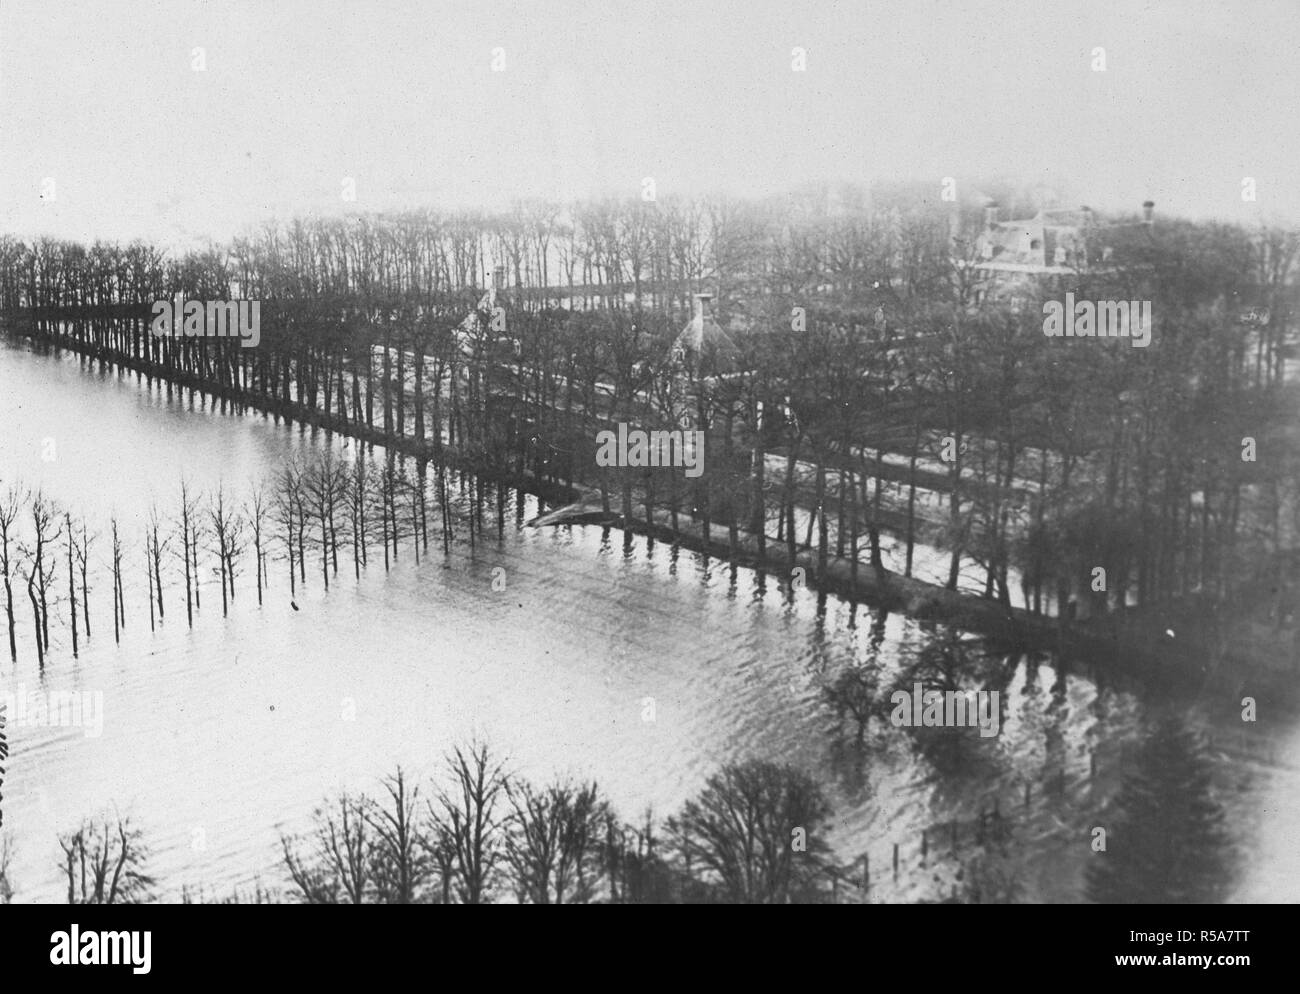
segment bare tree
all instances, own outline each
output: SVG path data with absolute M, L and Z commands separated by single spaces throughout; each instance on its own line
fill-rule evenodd
M 400 767 L 382 782 L 385 796 L 378 801 L 372 800 L 365 805 L 364 815 L 374 835 L 373 877 L 378 898 L 382 903 L 409 904 L 417 901 L 432 876 L 427 841 L 418 820 L 417 809 L 420 787 L 409 785 L 404 772 Z
M 262 606 L 264 585 L 269 579 L 265 566 L 265 557 L 264 540 L 266 536 L 267 519 L 269 512 L 267 495 L 264 486 L 255 483 L 252 487 L 248 503 L 247 519 L 252 531 L 254 552 L 256 561 L 256 575 L 258 606 Z
M 439 793 L 436 802 L 430 802 L 428 808 L 434 827 L 434 844 L 442 843 L 450 848 L 452 878 L 456 896 L 465 904 L 487 904 L 495 879 L 496 869 L 504 854 L 505 831 L 504 820 L 499 810 L 510 778 L 485 743 L 475 740 L 465 749 L 457 747 L 445 758 L 452 785 Z
M 20 545 L 20 550 L 24 556 L 27 575 L 26 587 L 33 612 L 39 665 L 43 667 L 49 644 L 48 594 L 55 580 L 55 562 L 50 550 L 62 533 L 57 526 L 58 516 L 55 507 L 38 491 L 29 499 L 33 526 L 30 545 Z
M 12 663 L 17 661 L 15 623 L 12 582 L 16 564 L 13 558 L 18 537 L 18 524 L 24 497 L 16 487 L 10 487 L 0 499 L 0 575 L 3 579 L 8 637 Z
M 303 473 L 292 462 L 283 469 L 278 479 L 275 497 L 275 509 L 278 522 L 283 530 L 281 539 L 285 546 L 288 559 L 292 598 L 296 593 L 296 585 L 299 578 L 305 581 L 305 569 L 303 557 L 305 521 Z M 295 557 L 299 566 L 295 576 Z
M 67 563 L 70 618 L 72 629 L 72 645 L 74 660 L 79 654 L 77 608 L 74 561 L 74 551 L 75 539 L 70 512 L 65 512 L 65 522 L 67 549 Z
M 90 639 L 91 631 L 88 602 L 89 585 L 88 581 L 90 550 L 98 535 L 89 532 L 86 520 L 83 515 L 80 524 L 80 538 L 72 533 L 72 541 L 81 583 L 81 602 L 86 640 Z
M 153 575 L 152 564 L 153 560 L 152 547 L 152 539 L 149 531 L 146 526 L 145 537 L 145 558 L 147 585 L 147 599 L 149 607 L 151 632 L 156 631 L 157 622 L 153 589 Z
M 520 900 L 541 904 L 586 903 L 591 900 L 601 876 L 602 858 L 602 830 L 611 811 L 608 804 L 601 798 L 596 784 L 578 786 L 568 783 L 557 783 L 540 790 L 523 781 L 514 781 L 506 788 L 514 812 L 509 819 L 505 850 L 506 858 L 512 868 Z
M 149 520 L 147 525 L 148 535 L 150 540 L 147 544 L 150 549 L 150 561 L 153 571 L 153 587 L 157 605 L 158 619 L 161 623 L 165 616 L 163 596 L 163 585 L 161 575 L 161 563 L 163 554 L 170 544 L 170 538 L 164 534 L 160 536 L 160 518 L 156 506 L 150 507 Z
M 834 709 L 842 722 L 847 715 L 857 723 L 856 742 L 862 743 L 871 716 L 879 710 L 880 704 L 878 681 L 874 670 L 861 666 L 851 666 L 839 674 L 831 683 L 822 687 L 823 698 Z
M 86 819 L 76 831 L 59 837 L 59 844 L 64 854 L 63 869 L 67 885 L 68 903 L 73 905 L 135 903 L 147 899 L 155 880 L 144 871 L 148 853 L 140 830 L 131 827 L 128 819 L 117 817 L 111 821 L 106 817 L 101 821 Z
M 298 853 L 298 841 L 282 835 L 281 840 L 284 861 L 292 882 L 304 903 L 321 904 L 345 903 L 362 904 L 371 887 L 374 844 L 366 817 L 367 801 L 362 797 L 351 796 L 345 792 L 334 801 L 315 810 L 310 852 L 305 858 Z
M 226 500 L 223 487 L 219 486 L 209 501 L 208 514 L 218 557 L 222 592 L 223 617 L 227 617 L 229 605 L 235 594 L 234 583 L 237 567 L 237 561 L 244 548 L 243 539 L 244 522 L 237 509 L 232 509 Z
M 117 517 L 113 515 L 111 522 L 112 561 L 114 612 L 114 622 L 115 644 L 120 644 L 120 630 L 125 627 L 125 619 L 122 577 L 122 545 L 120 539 Z
M 322 561 L 322 576 L 325 589 L 329 589 L 330 569 L 337 576 L 337 534 L 336 509 L 346 493 L 346 470 L 335 462 L 328 450 L 324 457 L 303 475 L 303 491 L 307 499 L 307 503 L 320 528 L 320 541 Z
M 361 567 L 367 564 L 367 528 L 366 511 L 368 499 L 369 485 L 367 474 L 368 463 L 363 454 L 359 451 L 348 479 L 348 489 L 349 511 L 353 534 L 353 553 L 355 577 L 360 580 Z
M 715 886 L 726 900 L 739 903 L 784 903 L 812 896 L 830 850 L 822 836 L 831 811 L 816 783 L 800 770 L 764 761 L 730 764 L 709 778 L 701 795 L 687 803 L 681 813 L 668 821 L 668 830 L 688 872 L 694 867 L 697 875 Z
M 182 543 L 181 553 L 184 568 L 186 591 L 187 621 L 189 627 L 193 628 L 193 614 L 197 589 L 197 532 L 200 515 L 198 496 L 192 494 L 186 481 L 181 482 L 180 527 Z
M 339 904 L 339 884 L 337 878 L 330 875 L 320 862 L 307 860 L 300 856 L 294 840 L 282 835 L 281 840 L 283 859 L 292 884 L 296 889 L 301 902 L 309 904 Z

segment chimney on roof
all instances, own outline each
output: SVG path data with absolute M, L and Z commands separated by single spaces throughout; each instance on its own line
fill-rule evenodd
M 505 285 L 506 272 L 504 266 L 497 266 L 491 271 L 492 285 L 494 289 L 504 289 Z
M 1092 210 L 1088 205 L 1084 205 L 1080 208 L 1082 215 L 1085 227 L 1091 227 L 1094 222 L 1094 215 Z
M 1153 225 L 1153 219 L 1154 201 L 1148 200 L 1143 202 L 1143 219 L 1145 224 L 1149 226 Z
M 986 230 L 991 230 L 997 225 L 999 208 L 996 201 L 992 201 L 985 206 L 984 213 L 985 226 Z
M 695 316 L 702 321 L 710 317 L 710 310 L 709 305 L 713 298 L 713 294 L 704 292 L 694 294 L 695 304 Z

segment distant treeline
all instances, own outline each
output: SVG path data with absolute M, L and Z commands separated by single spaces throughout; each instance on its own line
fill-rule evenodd
M 425 212 L 274 224 L 228 245 L 173 258 L 150 246 L 0 240 L 0 311 L 11 330 L 434 461 L 490 477 L 599 488 L 607 504 L 621 490 L 623 518 L 658 505 L 725 532 L 734 555 L 748 532 L 763 557 L 769 531 L 793 550 L 812 546 L 823 571 L 830 556 L 868 556 L 879 567 L 882 530 L 904 537 L 909 575 L 917 542 L 949 551 L 948 587 L 970 563 L 984 570 L 986 595 L 1010 604 L 1010 569 L 1018 569 L 1032 610 L 1058 611 L 1078 595 L 1095 614 L 1127 603 L 1148 604 L 1194 593 L 1219 602 L 1248 581 L 1276 583 L 1280 549 L 1293 548 L 1300 523 L 1300 469 L 1289 414 L 1297 232 L 1161 219 L 1150 225 L 1097 223 L 1094 240 L 1107 261 L 1001 292 L 978 262 L 979 205 L 939 203 L 931 190 L 848 190 L 763 201 L 724 199 L 528 204 L 503 214 Z M 705 475 L 689 481 L 674 471 L 598 467 L 596 432 L 620 420 L 648 429 L 680 426 L 684 417 L 706 432 Z M 263 302 L 260 346 L 246 350 L 237 339 L 155 338 L 148 334 L 149 304 L 162 298 L 225 299 L 232 291 Z M 1042 303 L 1069 291 L 1084 299 L 1152 300 L 1153 345 L 1044 337 Z M 685 354 L 672 347 L 694 290 L 713 292 L 722 333 Z M 493 306 L 480 306 L 489 259 L 507 275 Z M 947 505 L 927 517 L 917 495 L 939 491 Z M 890 482 L 907 494 L 891 507 L 883 493 Z M 767 479 L 766 456 L 778 456 L 779 480 Z M 1103 591 L 1091 582 L 1097 566 L 1109 577 Z M 811 479 L 800 479 L 799 461 L 815 466 Z

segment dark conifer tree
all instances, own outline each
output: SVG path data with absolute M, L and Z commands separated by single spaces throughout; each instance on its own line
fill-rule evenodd
M 1087 896 L 1096 903 L 1217 903 L 1223 899 L 1232 868 L 1221 806 L 1214 799 L 1210 764 L 1198 736 L 1174 717 L 1161 724 L 1143 747 L 1134 770 L 1127 776 L 1113 804 L 1119 810 L 1112 829 L 1107 825 L 1107 851 L 1094 853 L 1087 874 Z

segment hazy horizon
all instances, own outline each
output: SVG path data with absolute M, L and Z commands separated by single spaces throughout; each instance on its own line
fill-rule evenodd
M 1261 2 L 1230 9 L 1199 4 L 1030 3 L 777 3 L 536 5 L 392 3 L 363 8 L 336 3 L 121 2 L 68 5 L 6 0 L 0 12 L 0 232 L 125 242 L 139 237 L 175 249 L 222 241 L 265 220 L 419 208 L 498 207 L 515 198 L 639 197 L 643 177 L 654 177 L 657 194 L 765 196 L 820 182 L 929 181 L 953 177 L 964 201 L 981 178 L 1004 176 L 1104 211 L 1134 211 L 1149 197 L 1163 216 L 1300 222 L 1300 192 L 1286 177 L 1300 145 L 1288 118 L 1296 94 L 1289 47 L 1300 21 L 1296 5 Z M 1256 180 L 1257 201 L 1242 201 L 1243 178 Z M 795 47 L 806 52 L 806 72 L 791 71 Z M 356 201 L 340 196 L 344 177 L 355 179 Z M 1105 72 L 1092 70 L 1095 48 L 1105 48 Z M 197 47 L 204 48 L 205 72 L 191 68 Z M 54 179 L 55 201 L 41 197 L 45 178 Z M 492 71 L 495 49 L 503 49 L 504 71 Z

